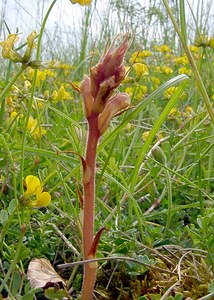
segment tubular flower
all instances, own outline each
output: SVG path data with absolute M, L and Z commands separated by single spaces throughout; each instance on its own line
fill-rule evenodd
M 25 180 L 25 182 L 27 189 L 24 194 L 23 197 L 24 201 L 25 199 L 25 204 L 30 207 L 45 207 L 49 205 L 51 201 L 51 195 L 47 192 L 43 192 L 43 188 L 41 183 L 39 179 L 35 176 L 31 175 L 28 175 Z M 28 199 L 32 196 L 35 196 L 36 198 L 37 199 L 33 200 Z
M 119 93 L 112 97 L 111 99 L 106 105 L 104 110 L 100 115 L 98 121 L 98 127 L 100 131 L 101 135 L 106 130 L 109 124 L 111 119 L 115 116 L 123 112 L 124 109 L 125 111 L 128 105 L 129 107 L 130 102 L 130 99 L 128 94 L 124 93 Z
M 125 79 L 126 73 L 126 69 L 123 63 L 123 59 L 126 52 L 128 48 L 128 39 L 126 35 L 124 39 L 120 45 L 116 48 L 115 44 L 119 36 L 119 35 L 115 37 L 113 42 L 109 48 L 105 50 L 105 51 L 97 65 L 91 68 L 90 76 L 85 76 L 83 80 L 80 85 L 80 92 L 83 98 L 85 114 L 88 119 L 95 116 L 99 116 L 100 121 L 99 126 L 102 132 L 104 132 L 107 126 L 103 125 L 104 119 L 109 124 L 110 120 L 116 115 L 122 111 L 128 109 L 130 102 L 130 98 L 127 94 L 121 93 L 114 95 L 114 91 L 121 83 Z

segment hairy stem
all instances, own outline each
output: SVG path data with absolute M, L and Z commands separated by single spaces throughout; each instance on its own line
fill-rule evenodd
M 95 191 L 95 177 L 96 157 L 96 153 L 98 141 L 100 136 L 98 128 L 98 116 L 92 116 L 88 120 L 89 129 L 88 130 L 88 136 L 86 152 L 86 158 L 85 158 L 87 166 L 90 168 L 91 174 L 89 182 L 84 183 L 84 202 L 83 235 L 83 245 L 84 259 L 90 259 L 90 252 L 91 248 L 94 238 L 94 213 Z M 96 278 L 96 264 L 85 264 L 84 269 L 84 276 L 82 290 L 82 300 L 89 300 L 93 298 L 93 290 Z

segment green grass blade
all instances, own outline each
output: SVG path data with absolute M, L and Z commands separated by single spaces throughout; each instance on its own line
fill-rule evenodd
M 100 144 L 97 152 L 101 151 L 112 139 L 114 137 L 118 134 L 119 134 L 122 129 L 132 120 L 137 118 L 138 114 L 144 109 L 155 99 L 156 99 L 165 91 L 170 87 L 175 85 L 187 79 L 188 79 L 187 75 L 181 74 L 171 79 L 162 85 L 150 95 L 145 99 L 135 108 L 130 112 L 120 125 L 109 134 Z
M 178 87 L 174 94 L 166 106 L 161 113 L 159 118 L 154 125 L 140 152 L 137 161 L 135 165 L 134 172 L 132 177 L 131 188 L 130 187 L 131 192 L 133 192 L 135 188 L 135 186 L 137 182 L 138 175 L 142 162 L 145 157 L 150 146 L 158 131 L 163 123 L 167 117 L 170 111 L 174 106 L 183 92 L 186 86 L 187 82 L 188 81 L 185 81 L 181 83 L 180 87 Z

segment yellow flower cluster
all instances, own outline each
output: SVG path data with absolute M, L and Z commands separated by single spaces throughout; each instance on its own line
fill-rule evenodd
M 178 69 L 178 74 L 182 74 L 191 75 L 192 71 L 191 73 L 191 70 L 185 67 L 182 67 Z
M 171 67 L 164 65 L 163 66 L 159 66 L 155 67 L 155 72 L 164 74 L 168 74 L 166 75 L 173 73 L 173 69 Z
M 191 45 L 189 47 L 190 51 L 194 53 L 198 53 L 199 49 L 197 46 Z
M 175 108 L 172 108 L 169 113 L 168 118 L 170 119 L 174 119 L 182 117 L 181 116 L 181 112 Z
M 162 45 L 154 47 L 156 48 L 155 49 L 157 52 L 168 53 L 166 52 L 171 53 L 172 51 L 172 50 L 168 45 L 164 44 Z
M 144 50 L 142 51 L 137 51 L 133 52 L 130 59 L 129 60 L 129 61 L 131 64 L 136 63 L 142 63 L 144 62 L 144 58 L 146 58 L 152 56 L 152 52 L 148 50 Z
M 134 99 L 132 100 L 136 100 L 139 101 L 143 99 L 148 91 L 148 89 L 146 85 L 137 85 L 139 86 L 135 86 L 134 88 L 130 86 L 125 89 L 125 93 L 127 93 L 132 98 L 134 95 Z
M 22 203 L 23 203 L 30 207 L 45 207 L 49 205 L 51 201 L 51 195 L 47 192 L 43 192 L 43 188 L 41 183 L 39 179 L 35 176 L 31 175 L 28 175 L 25 180 L 25 182 L 27 189 L 24 194 L 22 198 Z M 33 197 L 34 195 L 36 199 L 31 200 L 32 195 Z
M 37 70 L 36 85 L 38 88 L 41 85 L 41 81 L 44 81 L 46 78 L 46 74 L 47 76 L 46 72 L 41 70 Z M 34 75 L 35 70 L 31 68 L 29 68 L 28 73 L 29 78 L 32 79 Z
M 177 64 L 181 64 L 186 65 L 188 64 L 188 59 L 186 55 L 178 57 L 176 57 L 174 58 L 174 62 Z
M 153 82 L 153 84 L 156 89 L 159 85 L 160 86 L 161 83 L 159 78 L 157 77 L 152 76 L 151 79 L 150 77 L 152 84 Z
M 146 65 L 142 63 L 135 63 L 133 66 L 134 69 L 136 73 L 136 81 L 139 81 L 142 76 L 149 75 L 149 71 Z
M 164 93 L 164 98 L 169 99 L 170 99 L 175 92 L 177 88 L 178 87 L 171 87 L 167 89 Z
M 59 102 L 63 100 L 71 100 L 72 98 L 71 94 L 68 91 L 67 93 L 63 85 L 62 84 L 58 91 L 56 90 L 54 90 L 51 96 L 51 99 L 56 102 Z

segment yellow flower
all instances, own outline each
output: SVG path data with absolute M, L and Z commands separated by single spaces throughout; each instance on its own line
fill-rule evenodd
M 55 72 L 50 70 L 46 70 L 46 74 L 49 76 L 54 78 L 55 76 L 56 78 L 56 73 Z
M 35 46 L 35 42 L 34 42 L 37 35 L 36 31 L 33 31 L 27 38 L 27 48 L 23 57 L 23 61 L 26 62 L 28 62 L 30 59 L 33 49 Z
M 139 100 L 143 100 L 142 99 L 148 91 L 148 90 L 147 86 L 143 85 L 139 85 L 136 90 L 135 97 L 135 99 L 139 101 Z
M 213 49 L 214 49 L 214 37 L 212 38 L 210 38 L 209 41 L 209 47 Z
M 147 50 L 144 50 L 140 52 L 139 55 L 140 57 L 144 58 L 152 56 L 152 55 L 151 51 Z
M 86 5 L 86 6 L 91 4 L 91 0 L 70 0 L 71 3 L 74 4 L 78 3 L 79 4 L 83 6 Z
M 14 45 L 18 40 L 18 35 L 16 34 L 9 34 L 8 38 L 4 41 L 0 42 L 0 46 L 2 46 L 2 54 L 3 58 L 7 58 L 10 59 L 15 62 L 22 62 L 23 59 L 21 55 L 15 51 L 13 49 Z
M 177 108 L 172 108 L 169 113 L 168 116 L 169 119 L 176 119 L 176 117 L 180 117 L 181 116 L 181 112 L 176 109 Z
M 170 99 L 174 93 L 176 91 L 177 87 L 172 87 L 168 88 L 164 93 L 164 97 L 167 99 Z
M 18 34 L 9 34 L 8 38 L 4 41 L 0 42 L 0 46 L 2 46 L 2 56 L 11 60 L 16 63 L 17 62 L 24 63 L 28 63 L 30 59 L 34 45 L 34 41 L 37 35 L 35 31 L 33 31 L 27 38 L 27 47 L 25 52 L 23 56 L 20 55 L 17 51 L 13 50 L 14 45 L 18 40 Z
M 161 67 L 160 66 L 156 66 L 155 68 L 154 66 L 154 71 L 157 73 L 161 73 Z
M 32 175 L 28 175 L 25 180 L 26 185 L 27 189 L 25 193 L 25 195 L 30 196 L 28 195 L 40 194 L 42 191 L 42 185 L 40 181 L 37 177 Z
M 161 83 L 159 78 L 157 77 L 151 77 L 151 80 L 154 86 L 157 87 L 161 84 L 159 83 Z
M 10 116 L 11 118 L 15 118 L 16 117 L 18 113 L 16 111 L 12 111 L 14 112 L 11 112 Z
M 31 116 L 30 116 L 28 121 L 27 128 L 29 131 L 30 131 L 34 130 L 34 129 L 37 125 L 37 121 Z
M 143 63 L 143 59 L 141 55 L 140 57 L 140 52 L 138 51 L 134 51 L 136 52 L 133 52 L 130 59 L 129 60 L 129 61 L 131 64 L 136 63 Z
M 182 67 L 178 69 L 178 74 L 184 74 L 191 75 L 191 70 L 186 68 L 187 67 Z
M 167 52 L 171 53 L 173 51 L 169 48 L 170 47 L 164 44 L 163 45 L 157 46 L 154 48 L 159 52 Z
M 135 63 L 133 66 L 133 67 L 136 72 L 136 81 L 140 80 L 141 77 L 149 74 L 149 71 L 146 65 L 142 63 Z
M 144 140 L 145 142 L 148 137 L 150 133 L 150 131 L 145 131 L 142 135 L 143 142 Z
M 181 64 L 185 65 L 188 64 L 188 60 L 187 56 L 183 55 L 185 56 L 182 56 L 174 58 L 174 62 L 177 64 Z
M 134 126 L 130 123 L 127 123 L 126 127 L 125 125 L 125 130 L 128 132 L 130 132 L 133 127 Z
M 72 99 L 71 94 L 65 90 L 64 86 L 61 86 L 58 91 L 54 90 L 52 94 L 52 97 L 51 97 L 53 100 L 58 102 L 64 100 L 68 100 Z
M 190 51 L 194 53 L 198 53 L 199 49 L 197 46 L 191 45 L 190 44 L 189 49 Z
M 133 93 L 133 88 L 132 87 L 128 87 L 125 89 L 125 93 L 129 94 L 130 96 L 131 98 Z
M 40 86 L 40 82 L 45 80 L 46 78 L 46 73 L 47 72 L 43 71 L 38 70 L 37 73 L 36 82 L 36 86 Z
M 43 82 L 46 78 L 46 73 L 45 71 L 37 70 L 36 85 L 37 86 L 39 87 L 42 80 Z M 33 68 L 29 68 L 28 73 L 30 79 L 32 79 L 34 75 L 35 70 Z
M 173 69 L 170 67 L 166 66 L 162 66 L 161 71 L 165 74 L 169 74 L 173 73 Z
M 41 138 L 42 135 L 46 134 L 46 130 L 40 127 L 38 127 L 38 123 L 36 119 L 35 119 L 31 116 L 30 115 L 28 122 L 27 128 L 30 132 L 33 137 L 36 138 Z
M 43 188 L 41 183 L 39 179 L 35 176 L 32 175 L 28 175 L 25 180 L 26 185 L 27 189 L 24 194 L 23 197 L 27 206 L 34 207 L 45 207 L 49 205 L 51 201 L 51 195 L 47 192 L 43 192 Z M 29 199 L 30 196 L 36 196 L 36 199 L 34 200 Z
M 194 111 L 192 107 L 190 106 L 188 106 L 185 108 L 184 117 L 189 118 L 193 116 L 194 115 Z

